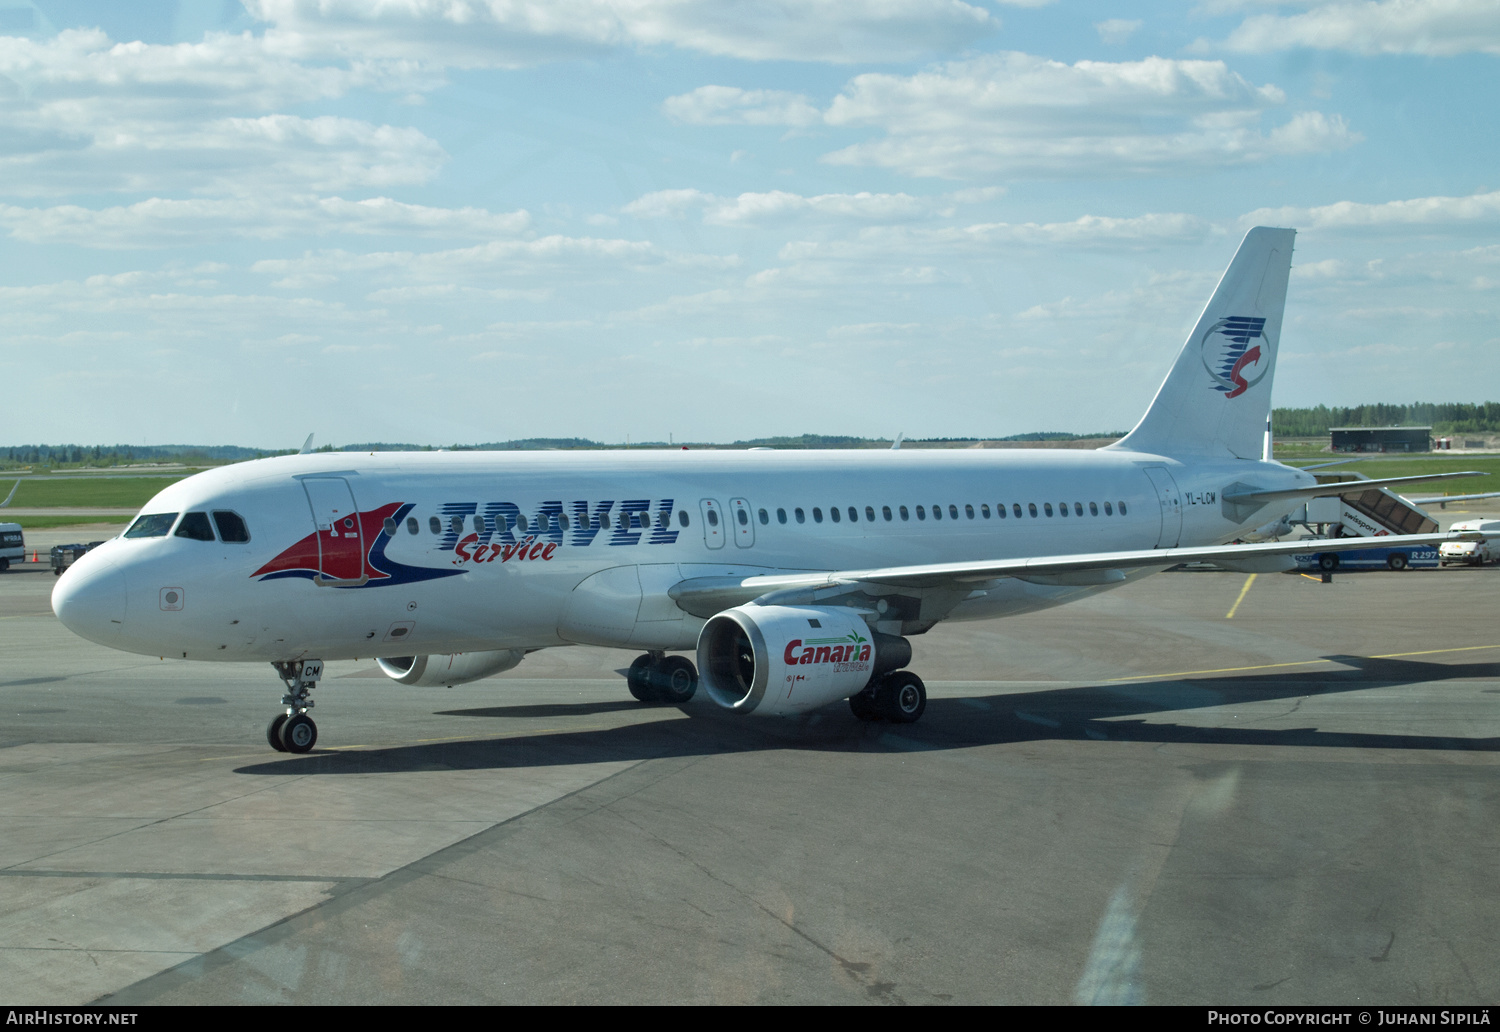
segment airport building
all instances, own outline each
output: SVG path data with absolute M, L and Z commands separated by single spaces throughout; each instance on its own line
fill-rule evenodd
M 1409 427 L 1366 427 L 1330 428 L 1331 450 L 1337 452 L 1426 452 L 1431 450 L 1431 426 L 1413 426 Z

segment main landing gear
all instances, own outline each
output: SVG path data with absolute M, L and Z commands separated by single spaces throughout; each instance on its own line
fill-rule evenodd
M 693 663 L 683 656 L 668 656 L 663 652 L 657 651 L 641 655 L 631 665 L 626 676 L 629 691 L 638 701 L 649 704 L 683 705 L 694 696 L 698 683 L 698 674 Z
M 281 701 L 286 710 L 274 718 L 267 727 L 267 739 L 272 748 L 280 752 L 305 753 L 312 749 L 317 739 L 317 726 L 307 712 L 315 705 L 309 693 L 322 675 L 324 663 L 320 660 L 299 660 L 287 662 L 273 662 L 273 666 L 288 688 Z
M 924 714 L 926 702 L 925 686 L 919 677 L 908 670 L 896 670 L 877 678 L 861 692 L 847 699 L 851 710 L 859 720 L 870 721 L 884 719 L 894 723 L 908 724 L 916 722 Z

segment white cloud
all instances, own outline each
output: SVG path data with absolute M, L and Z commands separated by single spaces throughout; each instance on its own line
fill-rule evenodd
M 905 60 L 961 48 L 999 27 L 999 20 L 980 7 L 954 0 L 804 0 L 793 8 L 768 0 L 726 4 L 717 0 L 387 0 L 245 0 L 253 15 L 276 26 L 273 34 L 283 46 L 317 52 L 384 57 L 415 57 L 439 65 L 518 67 L 561 58 L 595 55 L 611 48 L 670 46 L 709 54 L 752 60 L 793 60 L 839 62 Z
M 1398 226 L 1437 229 L 1490 225 L 1500 220 L 1500 191 L 1462 197 L 1435 196 L 1372 204 L 1348 201 L 1314 207 L 1262 208 L 1242 216 L 1241 223 L 1247 225 L 1284 225 L 1304 230 L 1317 229 L 1335 230 L 1370 229 Z
M 641 269 L 656 266 L 698 267 L 717 269 L 734 267 L 737 258 L 667 251 L 645 241 L 552 235 L 536 239 L 492 241 L 477 246 L 429 252 L 395 251 L 358 253 L 340 249 L 310 252 L 299 258 L 260 260 L 251 265 L 251 272 L 299 281 L 308 277 L 340 277 L 352 274 L 378 277 L 396 275 L 408 279 L 436 280 L 448 285 L 459 279 L 487 278 L 499 271 L 520 275 L 539 273 L 544 265 L 549 278 L 559 269 L 604 266 L 629 269 Z
M 1088 215 L 1069 222 L 1011 224 L 1002 222 L 935 228 L 874 227 L 849 240 L 788 242 L 778 256 L 785 261 L 833 260 L 877 262 L 888 255 L 902 262 L 914 254 L 926 255 L 972 253 L 1000 248 L 1035 247 L 1054 249 L 1089 249 L 1130 250 L 1167 245 L 1200 242 L 1213 231 L 1209 223 L 1197 216 L 1173 213 L 1153 213 L 1131 218 L 1120 218 Z
M 647 194 L 625 206 L 624 213 L 643 218 L 682 218 L 701 212 L 703 222 L 712 225 L 745 225 L 816 217 L 822 219 L 889 222 L 953 214 L 958 204 L 990 200 L 1004 192 L 1000 188 L 988 188 L 935 197 L 918 197 L 903 193 L 836 193 L 808 196 L 785 191 L 747 192 L 732 198 L 725 198 L 694 189 L 663 190 Z
M 1094 23 L 1094 27 L 1102 42 L 1109 45 L 1123 45 L 1144 23 L 1140 20 L 1129 20 L 1116 18 Z
M 885 136 L 824 155 L 823 160 L 834 164 L 883 166 L 910 175 L 955 178 L 1002 175 L 1050 177 L 1154 175 L 1254 164 L 1279 155 L 1325 152 L 1350 146 L 1361 138 L 1338 117 L 1305 111 L 1266 132 L 1259 127 L 1264 111 L 1285 103 L 1285 94 L 1273 85 L 1256 86 L 1218 61 L 1153 58 L 1131 62 L 1083 61 L 1070 65 L 1012 51 L 948 64 L 908 77 L 876 72 L 855 77 L 820 115 L 826 126 L 881 129 Z M 756 124 L 811 125 L 815 106 L 802 94 L 706 87 L 668 100 L 664 108 L 675 117 L 704 124 Z
M 829 109 L 825 119 L 833 125 L 878 127 L 887 133 L 883 139 L 857 144 L 825 156 L 830 163 L 889 167 L 911 175 L 957 177 L 1001 174 L 1043 176 L 1119 176 L 1185 172 L 1255 163 L 1276 155 L 1324 151 L 1347 146 L 1359 139 L 1338 120 L 1311 113 L 1266 134 L 1257 127 L 1262 111 L 1285 102 L 1284 93 L 1274 86 L 1255 86 L 1220 62 L 1150 58 L 1134 62 L 1078 62 L 1072 66 L 1016 52 L 954 63 L 910 77 L 874 73 L 855 77 Z
M 1298 47 L 1344 50 L 1365 54 L 1402 53 L 1442 56 L 1473 52 L 1500 54 L 1500 4 L 1489 0 L 1367 0 L 1360 2 L 1338 2 L 1322 4 L 1309 11 L 1287 16 L 1268 14 L 1252 16 L 1231 33 L 1224 45 L 1234 51 L 1265 52 Z
M 10 227 L 12 239 L 29 242 L 70 243 L 94 248 L 113 249 L 164 246 L 192 241 L 207 242 L 227 235 L 253 239 L 277 239 L 295 235 L 322 235 L 335 233 L 474 238 L 521 233 L 531 225 L 528 212 L 496 213 L 474 208 L 446 209 L 407 204 L 384 196 L 357 201 L 336 197 L 258 197 L 254 198 L 206 199 L 153 198 L 127 206 L 93 209 L 72 205 L 29 208 L 0 204 L 0 225 Z
M 824 116 L 806 96 L 787 91 L 769 90 L 746 90 L 733 87 L 710 85 L 693 90 L 689 93 L 668 98 L 663 104 L 663 110 L 670 118 L 683 123 L 699 125 L 724 125 L 735 124 L 804 127 L 820 124 Z
M 199 44 L 112 43 L 101 31 L 69 29 L 46 41 L 0 36 L 0 188 L 10 195 L 39 196 L 80 190 L 153 192 L 175 188 L 214 193 L 259 193 L 274 186 L 324 190 L 428 181 L 447 157 L 440 146 L 416 129 L 331 116 L 307 117 L 273 112 L 277 106 L 335 99 L 356 88 L 407 91 L 434 86 L 438 81 L 409 62 L 361 63 L 335 67 L 298 63 L 263 39 L 247 35 L 210 34 Z

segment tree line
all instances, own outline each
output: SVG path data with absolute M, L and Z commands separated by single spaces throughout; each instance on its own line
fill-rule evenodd
M 1350 407 L 1274 408 L 1272 416 L 1273 431 L 1278 438 L 1326 436 L 1331 427 L 1431 426 L 1437 435 L 1500 432 L 1500 401 L 1474 404 L 1454 403 L 1368 404 Z

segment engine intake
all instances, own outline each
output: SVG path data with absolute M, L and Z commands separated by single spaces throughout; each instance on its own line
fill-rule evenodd
M 720 612 L 706 623 L 698 640 L 697 657 L 703 688 L 716 703 L 735 712 L 778 715 L 806 712 L 861 692 L 870 681 L 911 661 L 910 643 L 904 638 L 875 633 L 856 612 L 839 607 L 761 606 L 754 603 Z
M 453 686 L 479 680 L 515 667 L 525 656 L 525 650 L 515 649 L 430 656 L 401 657 L 377 660 L 377 664 L 384 673 L 400 684 L 417 687 Z

